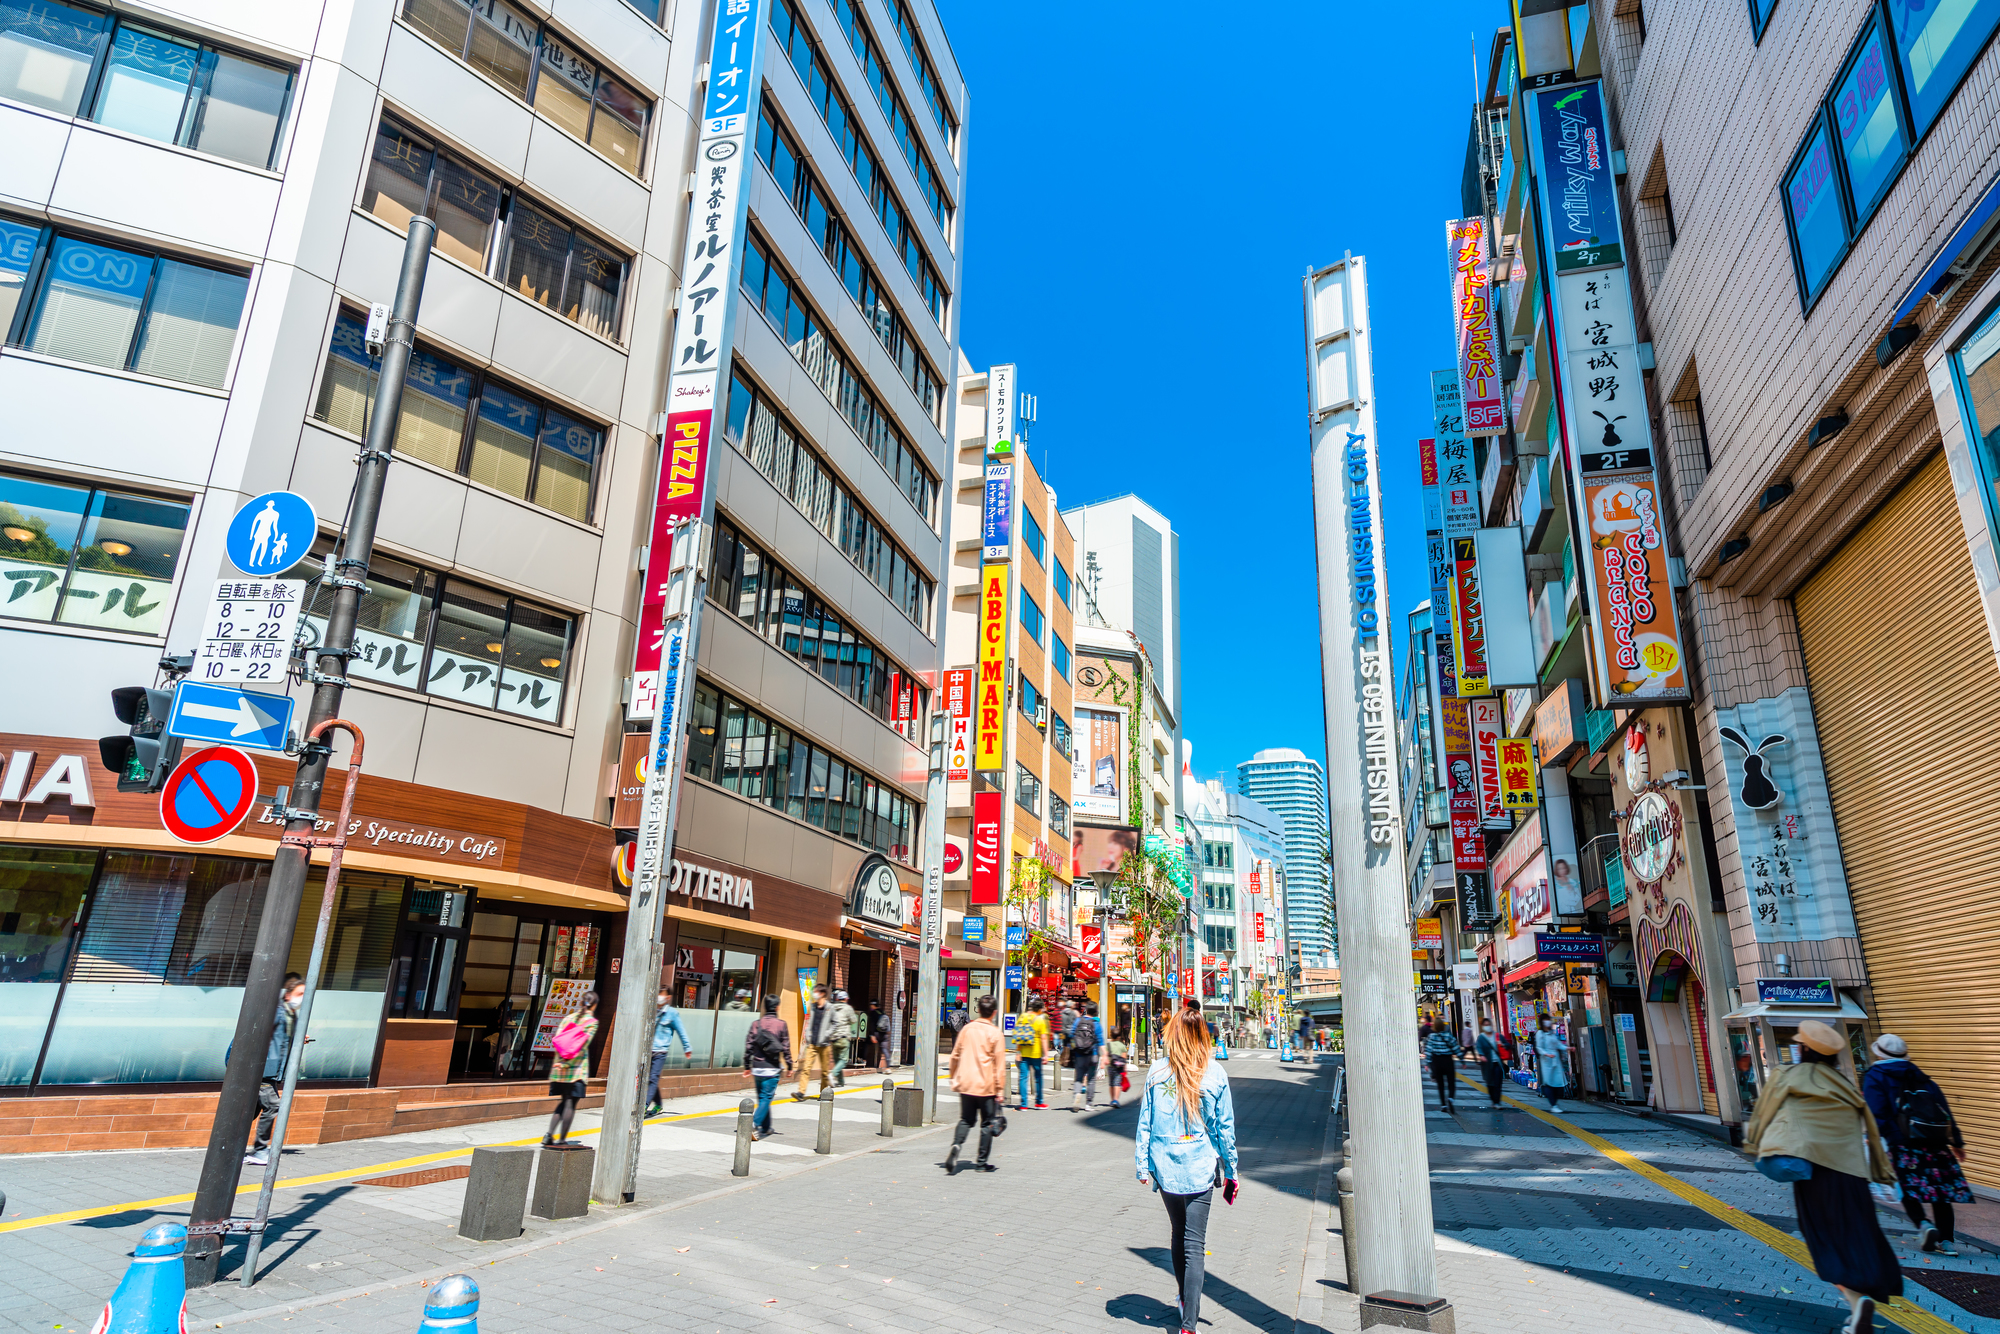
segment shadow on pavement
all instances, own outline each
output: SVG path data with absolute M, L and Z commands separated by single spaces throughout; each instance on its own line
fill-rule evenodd
M 136 1209 L 77 1221 L 75 1225 L 96 1229 L 112 1229 L 137 1228 L 154 1218 L 161 1216 L 161 1211 L 149 1209 Z M 185 1217 L 183 1211 L 173 1217 Z
M 1178 1313 L 1173 1305 L 1151 1296 L 1129 1293 L 1106 1301 L 1104 1309 L 1107 1315 L 1115 1319 L 1172 1328 Z
M 1211 1269 L 1206 1273 L 1202 1289 L 1202 1302 L 1219 1305 L 1255 1328 L 1271 1331 L 1292 1331 L 1294 1318 L 1233 1284 Z M 1173 1274 L 1172 1258 L 1168 1247 L 1128 1247 L 1129 1252 L 1160 1269 L 1171 1279 Z M 1161 1303 L 1170 1314 L 1174 1309 Z
M 335 1189 L 307 1194 L 288 1212 L 270 1215 L 259 1260 L 258 1279 L 269 1277 L 319 1232 L 316 1228 L 305 1230 L 293 1238 L 288 1235 L 318 1212 L 357 1189 L 352 1186 L 341 1186 Z M 240 1245 L 227 1248 L 218 1266 L 218 1280 L 226 1276 L 239 1279 L 241 1266 L 247 1252 L 247 1237 Z M 291 1244 L 280 1254 L 275 1253 L 278 1243 L 288 1238 Z

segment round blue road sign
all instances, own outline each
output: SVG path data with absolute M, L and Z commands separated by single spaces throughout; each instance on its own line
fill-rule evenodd
M 179 840 L 190 843 L 211 843 L 235 831 L 255 804 L 258 775 L 254 762 L 244 752 L 228 746 L 213 746 L 184 757 L 170 775 L 160 797 L 160 815 L 163 826 Z
M 264 577 L 276 575 L 296 564 L 308 554 L 317 534 L 317 519 L 312 505 L 300 495 L 286 491 L 275 491 L 254 497 L 233 517 L 226 534 L 226 553 L 229 560 L 242 574 Z

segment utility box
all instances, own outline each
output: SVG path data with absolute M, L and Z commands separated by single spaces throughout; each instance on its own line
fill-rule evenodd
M 510 1240 L 522 1235 L 535 1150 L 528 1147 L 480 1147 L 473 1150 L 458 1235 L 477 1241 Z
M 533 1215 L 549 1219 L 561 1219 L 587 1216 L 595 1155 L 594 1150 L 586 1146 L 571 1145 L 563 1148 L 543 1148 L 539 1150 L 533 1195 Z
M 894 1125 L 905 1127 L 921 1127 L 924 1122 L 924 1105 L 923 1090 L 915 1087 L 898 1087 L 894 1093 Z

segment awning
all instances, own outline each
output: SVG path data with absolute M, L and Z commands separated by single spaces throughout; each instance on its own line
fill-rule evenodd
M 1967 248 L 2000 207 L 2000 175 L 1986 186 L 1961 223 L 1957 226 L 1910 288 L 1888 323 L 1889 329 L 1899 325 L 1933 289 L 1939 285 L 1946 272 Z
M 842 928 L 851 931 L 883 944 L 894 946 L 917 946 L 921 944 L 919 937 L 914 934 L 849 916 L 842 916 Z
M 1843 995 L 1839 1006 L 1788 1006 L 1762 1001 L 1750 1003 L 1724 1016 L 1725 1021 L 1761 1019 L 1776 1024 L 1794 1026 L 1807 1020 L 1837 1020 L 1860 1021 L 1867 1019 L 1865 1012 L 1850 998 Z
M 1514 970 L 1504 973 L 1502 977 L 1502 986 L 1510 986 L 1521 981 L 1531 980 L 1541 975 L 1561 969 L 1557 961 L 1534 961 Z

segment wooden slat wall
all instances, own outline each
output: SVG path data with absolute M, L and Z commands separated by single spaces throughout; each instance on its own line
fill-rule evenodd
M 1943 453 L 1928 463 L 1797 592 L 1795 605 L 1836 823 L 1872 991 L 1877 1029 L 1905 1037 L 1913 1059 L 1943 1086 L 1966 1137 L 1970 1179 L 2000 1187 L 2000 1048 L 1990 1039 L 1990 1019 L 2000 1008 L 2000 848 L 1982 811 L 2000 789 L 2000 685 Z

